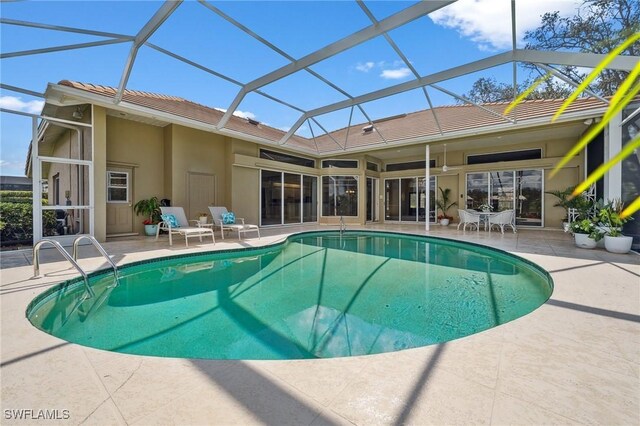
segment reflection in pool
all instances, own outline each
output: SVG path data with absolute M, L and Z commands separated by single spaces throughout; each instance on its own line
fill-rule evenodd
M 488 329 L 525 315 L 543 304 L 552 293 L 551 277 L 539 267 L 510 254 L 471 244 L 433 238 L 376 232 L 348 232 L 342 237 L 333 232 L 300 233 L 275 247 L 161 259 L 125 267 L 120 270 L 120 286 L 113 288 L 113 275 L 104 273 L 90 279 L 97 296 L 85 300 L 83 286 L 77 280 L 62 284 L 40 296 L 29 306 L 27 315 L 35 326 L 60 338 L 83 345 L 124 353 L 174 357 L 222 359 L 281 359 L 322 358 L 380 353 L 444 342 Z

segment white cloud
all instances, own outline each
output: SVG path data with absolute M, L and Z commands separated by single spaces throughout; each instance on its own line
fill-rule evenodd
M 362 63 L 358 63 L 355 67 L 356 70 L 363 72 L 368 72 L 375 67 L 375 63 L 371 61 L 367 61 L 369 62 Z
M 41 112 L 45 102 L 40 100 L 24 101 L 21 98 L 12 96 L 0 96 L 0 107 L 8 109 L 20 111 L 34 114 L 38 114 Z
M 2 173 L 5 174 L 11 171 L 17 171 L 19 175 L 23 175 L 24 173 L 25 164 L 24 162 L 16 161 L 12 161 L 0 160 L 0 170 L 2 170 Z
M 254 113 L 246 111 L 237 110 L 235 111 L 234 111 L 233 115 L 242 118 L 255 120 L 256 116 Z M 226 113 L 227 110 L 222 108 L 213 108 L 216 110 Z
M 511 29 L 511 2 L 507 0 L 460 0 L 455 3 L 434 12 L 429 15 L 433 22 L 444 27 L 455 29 L 462 36 L 468 38 L 477 43 L 480 50 L 486 50 L 507 49 L 511 47 L 512 40 Z M 569 16 L 575 13 L 582 0 L 534 0 L 516 1 L 516 34 L 517 44 L 521 46 L 525 32 L 537 28 L 540 24 L 542 15 L 547 12 L 559 11 L 562 16 Z
M 406 77 L 410 75 L 411 73 L 410 69 L 405 67 L 400 68 L 396 69 L 391 69 L 383 70 L 379 77 L 381 77 L 385 79 L 401 79 Z

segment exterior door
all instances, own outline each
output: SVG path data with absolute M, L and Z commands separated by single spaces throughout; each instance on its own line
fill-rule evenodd
M 215 206 L 217 202 L 216 195 L 216 175 L 212 174 L 198 173 L 188 173 L 188 210 L 185 212 L 188 220 L 197 219 L 198 213 L 204 213 L 209 214 L 208 206 Z
M 133 168 L 128 168 L 119 167 L 117 168 L 108 168 L 107 175 L 107 210 L 106 214 L 107 222 L 106 231 L 107 235 L 122 234 L 133 233 L 132 183 L 133 177 Z

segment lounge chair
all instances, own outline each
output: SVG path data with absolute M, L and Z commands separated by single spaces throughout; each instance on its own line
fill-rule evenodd
M 463 209 L 459 209 L 460 222 L 457 228 L 459 231 L 460 226 L 463 225 L 463 231 L 465 231 L 467 225 L 476 227 L 476 230 L 479 230 L 480 226 L 480 222 L 481 218 L 480 215 L 474 213 Z
M 226 207 L 218 207 L 210 206 L 209 209 L 215 226 L 219 227 L 221 232 L 222 237 L 224 240 L 224 230 L 238 232 L 239 239 L 243 239 L 241 234 L 254 231 L 258 233 L 258 238 L 260 238 L 259 226 L 251 224 L 245 224 L 244 218 L 235 218 L 236 223 L 228 224 L 223 223 L 223 214 L 229 213 Z
M 188 239 L 191 237 L 199 237 L 200 242 L 202 242 L 202 235 L 210 235 L 215 245 L 215 239 L 212 227 L 190 226 L 189 222 L 200 223 L 196 220 L 188 221 L 182 207 L 160 207 L 163 218 L 163 221 L 158 224 L 156 235 L 156 241 L 161 230 L 166 230 L 169 235 L 170 247 L 172 244 L 172 235 L 177 234 L 184 236 L 186 245 L 188 248 Z M 171 214 L 175 219 L 175 224 L 169 219 Z
M 510 226 L 516 234 L 516 228 L 514 222 L 514 210 L 508 209 L 488 217 L 489 232 L 493 226 L 499 226 L 502 234 L 504 234 L 504 230 L 505 226 Z

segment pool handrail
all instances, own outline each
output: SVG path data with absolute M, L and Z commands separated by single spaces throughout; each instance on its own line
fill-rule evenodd
M 62 254 L 65 259 L 69 261 L 72 265 L 82 276 L 84 281 L 85 287 L 89 295 L 89 297 L 93 297 L 95 294 L 89 285 L 88 281 L 88 277 L 86 273 L 79 265 L 69 254 L 62 246 L 59 242 L 51 239 L 42 239 L 35 244 L 33 248 L 33 258 L 34 274 L 34 278 L 40 277 L 40 271 L 39 264 L 40 266 L 39 255 L 40 247 L 45 244 L 50 244 L 58 250 Z
M 77 262 L 78 252 L 78 248 L 80 241 L 85 240 L 85 239 L 91 242 L 92 244 L 100 253 L 107 261 L 111 266 L 114 273 L 115 283 L 114 287 L 118 287 L 119 281 L 117 266 L 110 257 L 106 251 L 101 245 L 93 236 L 87 235 L 80 235 L 74 239 L 73 244 L 73 249 L 72 254 L 73 260 Z

